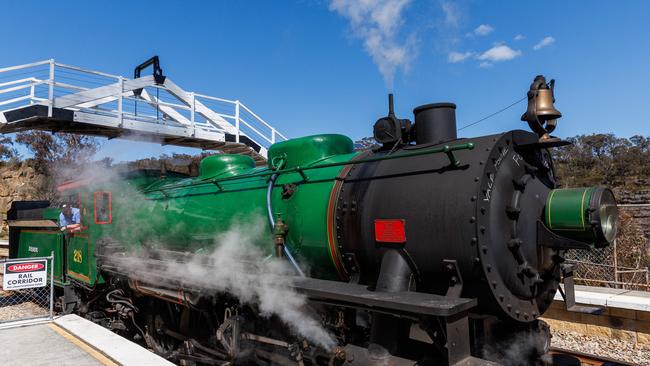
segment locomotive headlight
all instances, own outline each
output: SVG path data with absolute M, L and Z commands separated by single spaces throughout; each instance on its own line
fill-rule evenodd
M 618 221 L 618 213 L 615 198 L 611 190 L 605 188 L 590 187 L 586 188 L 555 189 L 550 192 L 547 199 L 544 216 L 547 227 L 559 235 L 584 242 L 592 243 L 597 247 L 605 247 L 612 243 L 616 237 Z

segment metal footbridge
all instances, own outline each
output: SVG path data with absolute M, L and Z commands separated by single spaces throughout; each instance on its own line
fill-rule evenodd
M 265 164 L 268 146 L 278 141 L 287 140 L 284 136 L 238 100 L 231 100 L 185 91 L 162 74 L 156 56 L 136 68 L 133 79 L 58 63 L 54 59 L 10 67 L 0 68 L 0 133 L 4 134 L 36 129 L 58 133 L 72 133 L 110 138 L 119 138 L 219 151 L 226 153 L 250 155 L 258 164 Z M 140 76 L 140 71 L 153 65 L 153 75 Z

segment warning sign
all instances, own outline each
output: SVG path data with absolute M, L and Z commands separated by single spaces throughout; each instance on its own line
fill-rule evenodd
M 8 261 L 4 263 L 3 290 L 14 290 L 21 289 L 42 287 L 47 284 L 47 260 L 43 259 L 44 260 L 36 260 L 25 262 L 26 261 L 16 262 Z

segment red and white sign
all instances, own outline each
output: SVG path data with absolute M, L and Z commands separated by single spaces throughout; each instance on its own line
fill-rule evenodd
M 18 262 L 10 260 L 4 263 L 3 290 L 14 290 L 30 288 L 44 287 L 47 283 L 47 260 L 43 259 L 28 261 L 22 261 Z

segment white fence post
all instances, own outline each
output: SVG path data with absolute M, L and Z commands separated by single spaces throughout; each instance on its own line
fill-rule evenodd
M 53 111 L 54 89 L 54 71 L 55 63 L 54 59 L 50 59 L 49 62 L 49 81 L 48 98 L 49 102 L 48 109 L 48 117 L 52 117 L 53 115 Z
M 236 142 L 239 143 L 240 141 L 240 104 L 239 100 L 236 100 L 235 109 L 235 114 L 236 134 Z
M 54 291 L 54 279 L 53 275 L 54 271 L 54 251 L 51 251 L 50 260 L 50 293 L 49 312 L 49 316 L 50 320 L 53 320 L 53 313 Z
M 274 128 L 272 130 L 271 141 L 273 145 L 276 141 L 276 131 Z
M 118 98 L 118 115 L 119 121 L 118 123 L 119 127 L 123 127 L 123 103 L 124 83 L 124 78 L 121 76 L 119 76 L 120 92 Z
M 192 136 L 196 136 L 195 118 L 196 100 L 196 96 L 194 92 L 191 92 L 191 120 L 192 132 Z

